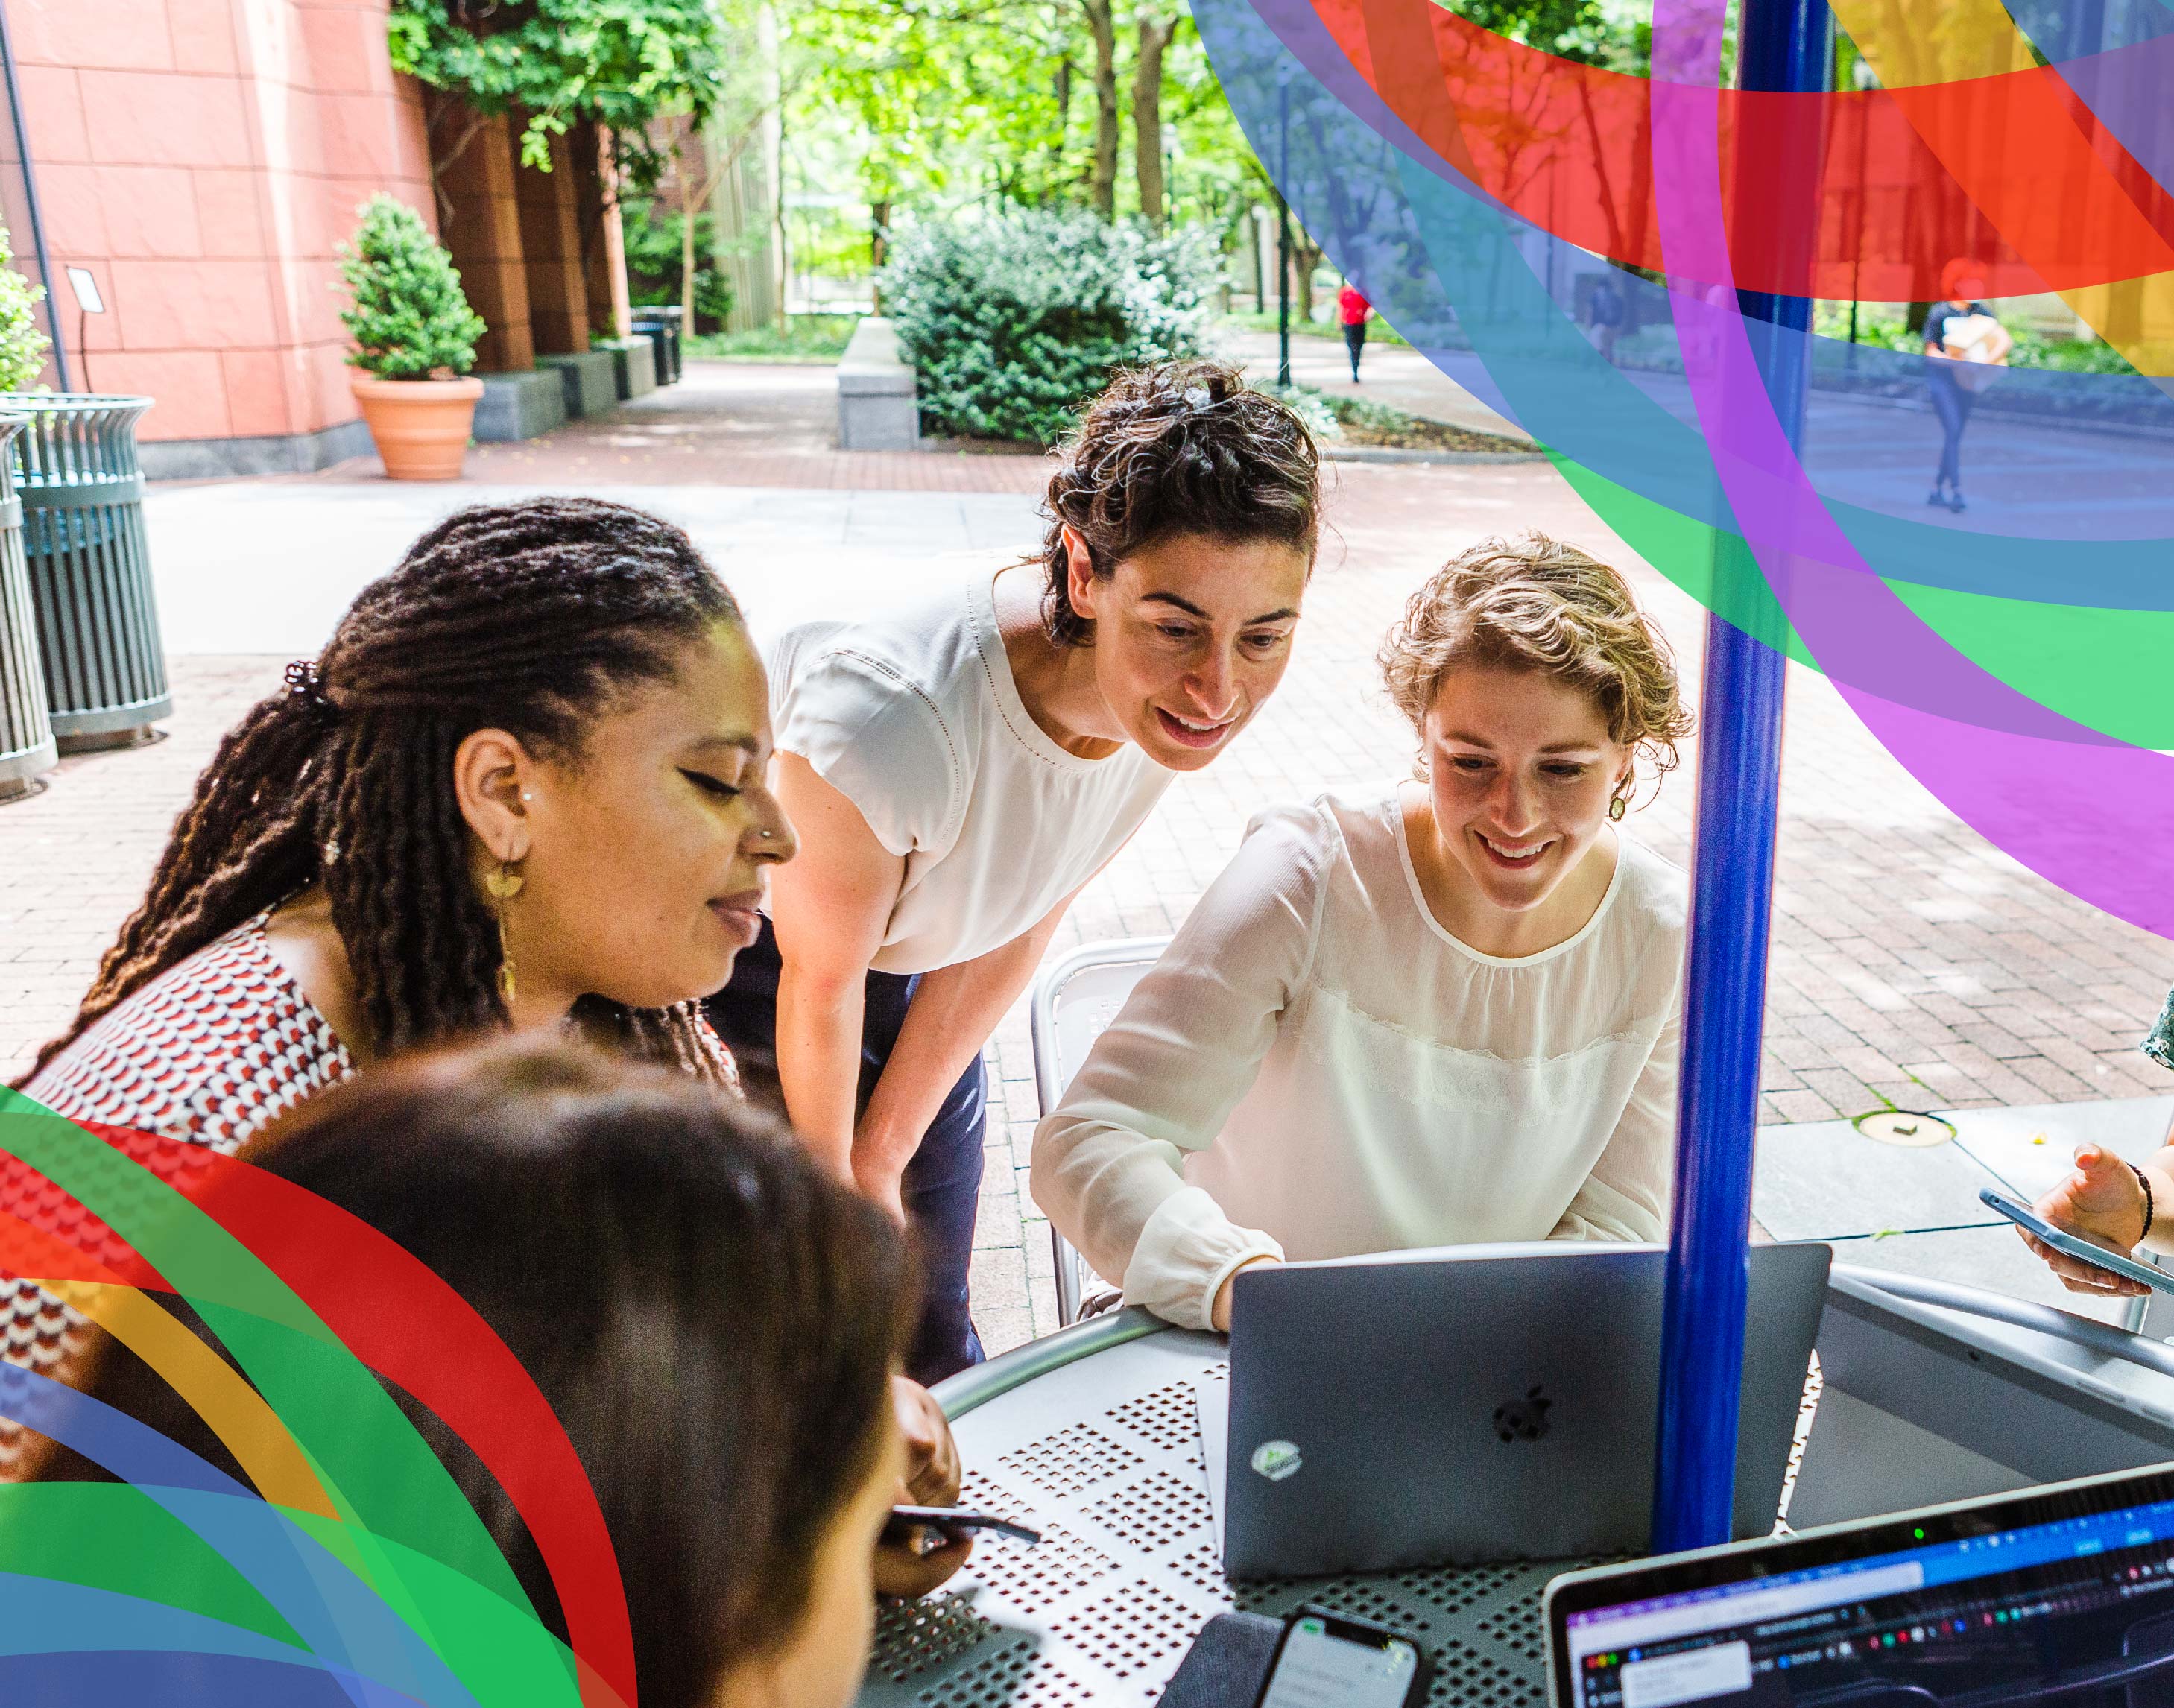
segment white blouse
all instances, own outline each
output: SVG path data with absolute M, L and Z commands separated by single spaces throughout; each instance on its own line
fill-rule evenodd
M 1266 812 L 1097 1043 L 1033 1143 L 1034 1197 L 1101 1274 L 1122 1279 L 1126 1299 L 1184 1327 L 1207 1327 L 1214 1295 L 1233 1268 L 1256 1256 L 1311 1259 L 1463 1243 L 1558 1238 L 1652 1240 L 1665 1237 L 1673 1148 L 1688 884 L 1680 870 L 1620 833 L 1614 876 L 1593 915 L 1573 937 L 1538 954 L 1507 959 L 1477 952 L 1443 929 L 1423 900 L 1393 786 Z
M 883 614 L 804 624 L 784 634 L 769 657 L 777 749 L 798 754 L 855 805 L 882 846 L 905 861 L 903 880 L 872 967 L 911 975 L 968 961 L 1023 934 L 1099 872 L 1147 818 L 1174 777 L 1133 743 L 1096 760 L 1068 753 L 1036 725 L 1019 697 L 993 608 L 992 576 L 979 574 L 965 586 L 949 585 Z

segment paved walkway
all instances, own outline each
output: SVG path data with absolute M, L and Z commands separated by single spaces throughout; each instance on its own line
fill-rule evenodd
M 1815 389 L 1809 397 L 1804 438 L 1804 467 L 1829 500 L 1961 532 L 2064 539 L 2105 540 L 2163 538 L 2170 483 L 2174 483 L 2174 437 L 2057 424 L 2047 418 L 1977 410 L 1967 427 L 1960 458 L 1971 507 L 1960 516 L 1928 510 L 1924 499 L 1940 456 L 1942 430 L 1920 388 L 1894 400 Z M 1478 359 L 1468 354 L 1447 356 L 1448 376 L 1410 348 L 1370 344 L 1361 363 L 1362 382 L 1353 385 L 1341 343 L 1297 336 L 1292 341 L 1294 380 L 1336 395 L 1366 398 L 1469 429 L 1528 437 L 1450 375 L 1481 381 Z M 1700 417 L 1682 376 L 1625 370 L 1623 376 L 1669 417 L 1695 428 Z M 1230 332 L 1223 339 L 1256 373 L 1274 375 L 1278 354 L 1274 334 Z
M 159 747 L 64 762 L 46 795 L 0 810 L 0 1073 L 10 1075 L 68 1015 L 120 921 L 138 900 L 167 826 L 220 735 L 293 658 L 318 647 L 341 608 L 419 529 L 452 506 L 547 486 L 598 490 L 651 505 L 692 529 L 766 634 L 808 608 L 845 609 L 978 565 L 992 569 L 1035 542 L 1033 458 L 871 453 L 853 462 L 852 486 L 823 487 L 819 402 L 803 370 L 695 368 L 688 388 L 530 447 L 492 447 L 455 486 L 395 487 L 363 473 L 154 489 L 149 529 L 180 709 Z M 1763 1120 L 1773 1124 L 1829 1122 L 1884 1105 L 1982 1110 L 2166 1095 L 2174 1084 L 2132 1047 L 2174 977 L 2174 945 L 2112 920 L 2027 873 L 1960 824 L 1879 748 L 1820 676 L 1792 666 Z M 1410 746 L 1377 689 L 1371 657 L 1379 635 L 1419 579 L 1477 536 L 1531 527 L 1568 536 L 1625 565 L 1668 631 L 1695 687 L 1703 613 L 1600 527 L 1548 466 L 1340 466 L 1332 470 L 1328 539 L 1286 686 L 1223 760 L 1175 784 L 1151 822 L 1076 906 L 1057 944 L 1170 932 L 1228 857 L 1248 817 L 1264 804 L 1402 773 Z M 1054 1326 L 1046 1232 L 1024 1190 L 1035 1098 L 1023 1014 L 1014 1013 L 992 1047 L 998 1095 L 974 1289 L 987 1339 L 1000 1349 Z M 1694 754 L 1627 828 L 1674 859 L 1688 855 Z M 1901 1154 L 1852 1136 L 1796 1159 L 1877 1198 Z M 781 448 L 749 449 L 733 421 L 745 399 L 769 396 Z M 800 459 L 766 487 L 735 479 L 760 457 Z M 621 435 L 627 462 L 581 473 L 578 461 Z M 1948 1273 L 1995 1262 L 1984 1240 Z M 928 490 L 928 467 L 963 484 Z

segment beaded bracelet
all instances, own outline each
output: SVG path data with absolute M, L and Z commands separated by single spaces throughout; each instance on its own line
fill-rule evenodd
M 2144 1194 L 2145 1207 L 2144 1224 L 2138 1240 L 2139 1245 L 2149 1235 L 2154 1222 L 2155 1212 L 2154 1197 L 2150 1181 L 2141 1167 L 2133 1163 L 2128 1164 Z

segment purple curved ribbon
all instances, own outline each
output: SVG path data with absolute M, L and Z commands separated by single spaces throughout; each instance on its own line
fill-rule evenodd
M 1760 568 L 1798 631 L 1852 708 L 1887 749 L 1964 822 L 2033 870 L 2082 900 L 2163 936 L 2174 936 L 2174 763 L 2058 716 L 1977 667 L 1922 622 L 1858 554 L 1818 495 L 1776 414 L 1732 295 L 1718 304 L 1692 290 L 1671 290 L 1687 379 L 1722 485 Z M 1657 212 L 1671 275 L 1731 282 L 1719 168 L 1718 84 L 1722 8 L 1719 0 L 1656 0 L 1653 40 L 1653 178 Z M 1850 684 L 1908 676 L 1919 684 L 1912 696 L 1943 705 L 1946 716 L 1916 710 Z

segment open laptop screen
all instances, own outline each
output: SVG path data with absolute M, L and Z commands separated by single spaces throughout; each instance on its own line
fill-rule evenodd
M 1572 1576 L 1553 1585 L 1548 1603 L 1550 1657 L 1555 1708 L 1740 1708 L 1820 1705 L 1849 1708 L 1982 1708 L 2056 1698 L 2077 1708 L 2151 1708 L 2174 1704 L 2174 1469 L 2164 1467 L 1792 1537 Z

